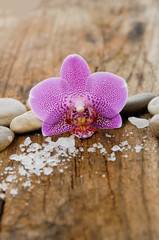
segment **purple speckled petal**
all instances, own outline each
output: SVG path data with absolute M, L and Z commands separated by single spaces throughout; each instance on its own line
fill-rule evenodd
M 128 92 L 127 87 L 125 80 L 121 78 L 114 74 L 106 72 L 99 72 L 93 74 L 89 76 L 86 82 L 86 91 L 90 97 L 91 98 L 93 107 L 97 110 L 98 113 L 107 118 L 112 118 L 120 112 L 124 106 L 126 102 Z
M 45 122 L 43 122 L 42 129 L 42 134 L 45 136 L 50 136 L 60 134 L 71 130 L 75 127 L 72 125 L 67 124 L 65 120 L 65 115 L 64 117 L 60 119 L 57 123 L 53 124 L 49 124 Z
M 33 111 L 37 116 L 41 120 L 51 124 L 55 123 L 60 120 L 62 116 L 66 113 L 67 109 L 67 105 L 66 101 L 69 94 L 69 87 L 68 83 L 64 80 L 59 78 L 52 78 L 44 80 L 31 89 L 30 96 L 29 94 L 31 108 Z
M 86 62 L 81 56 L 74 54 L 66 57 L 62 65 L 60 75 L 61 78 L 67 80 L 67 81 L 69 84 L 72 91 L 72 93 L 77 94 L 82 93 L 86 90 L 85 89 L 86 80 L 90 74 L 90 71 L 88 66 Z
M 117 114 L 116 116 L 111 119 L 106 118 L 100 115 L 98 117 L 97 121 L 95 122 L 96 123 L 90 124 L 94 127 L 102 129 L 107 129 L 120 128 L 122 124 L 122 119 L 120 115 L 121 114 Z

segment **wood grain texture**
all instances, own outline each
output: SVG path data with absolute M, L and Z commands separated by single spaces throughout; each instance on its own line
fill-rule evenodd
M 0 200 L 0 224 L 2 240 L 86 240 L 159 240 L 159 185 L 158 164 L 159 158 L 158 141 L 152 134 L 149 128 L 138 130 L 126 120 L 121 129 L 115 130 L 100 130 L 91 138 L 87 140 L 76 139 L 76 148 L 83 146 L 85 150 L 84 155 L 84 160 L 80 162 L 78 156 L 71 161 L 68 169 L 61 174 L 58 170 L 49 176 L 42 176 L 38 185 L 36 176 L 32 176 L 33 189 L 29 191 L 24 189 L 20 181 L 10 186 L 6 191 L 5 201 Z M 150 91 L 159 94 L 159 47 L 158 43 L 159 35 L 159 28 L 158 1 L 153 0 L 127 1 L 104 1 L 100 1 L 42 0 L 32 12 L 23 18 L 16 18 L 1 10 L 0 19 L 0 97 L 13 97 L 23 102 L 27 100 L 30 89 L 37 83 L 52 76 L 59 76 L 60 67 L 63 60 L 68 54 L 75 53 L 80 54 L 88 63 L 92 72 L 99 71 L 108 71 L 119 75 L 127 80 L 130 95 L 146 91 Z M 142 149 L 140 153 L 128 150 L 128 158 L 123 158 L 122 153 L 118 151 L 116 162 L 107 161 L 107 155 L 103 156 L 98 152 L 92 153 L 87 152 L 87 148 L 98 141 L 110 152 L 113 145 L 118 144 L 122 141 L 127 140 L 133 148 L 137 144 L 142 144 L 144 135 L 148 136 L 146 141 L 149 151 Z M 11 163 L 18 169 L 18 162 L 9 162 L 8 157 L 13 153 L 19 153 L 17 146 L 25 140 L 26 136 L 30 136 L 36 142 L 44 142 L 44 137 L 34 134 L 16 136 L 15 141 L 5 150 L 0 153 L 1 164 L 0 173 Z M 9 193 L 11 187 L 18 187 L 18 193 L 17 197 L 12 197 Z M 106 138 L 105 133 L 115 134 L 115 138 Z M 157 143 L 157 152 L 153 151 L 153 145 Z M 126 136 L 126 132 L 134 132 L 132 136 Z M 53 136 L 52 140 L 57 140 L 59 136 Z M 69 136 L 69 132 L 60 136 Z M 143 116 L 149 118 L 149 113 Z M 102 178 L 103 173 L 106 177 Z

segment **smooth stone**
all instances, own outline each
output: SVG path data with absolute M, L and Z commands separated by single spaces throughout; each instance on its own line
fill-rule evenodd
M 31 109 L 29 98 L 26 103 L 26 107 L 29 112 Z
M 154 115 L 159 114 L 159 96 L 157 97 L 156 97 L 149 102 L 148 106 L 148 110 L 150 114 Z
M 0 125 L 3 126 L 9 126 L 12 120 L 13 119 L 18 116 L 26 112 L 27 110 L 24 104 L 23 104 L 19 101 L 15 99 L 11 98 L 0 98 Z
M 29 111 L 13 119 L 10 125 L 10 128 L 16 133 L 20 134 L 29 132 L 33 131 L 38 130 L 42 127 L 42 121 L 38 119 L 32 111 Z
M 155 114 L 157 115 L 154 115 L 150 121 L 150 125 L 149 125 L 154 135 L 159 138 L 159 114 Z
M 121 112 L 122 115 L 127 116 L 131 116 L 139 114 L 147 111 L 147 106 L 150 101 L 157 96 L 156 94 L 149 92 L 143 92 L 145 93 L 141 93 L 128 97 L 126 104 Z
M 12 142 L 14 138 L 14 132 L 10 129 L 6 127 L 2 126 L 0 126 L 0 151 L 1 151 L 7 147 Z

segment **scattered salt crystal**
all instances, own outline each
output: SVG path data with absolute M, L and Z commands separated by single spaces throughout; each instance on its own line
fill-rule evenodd
M 120 146 L 124 146 L 128 145 L 128 141 L 124 141 L 120 143 Z
M 9 166 L 5 168 L 5 171 L 12 171 L 13 168 Z
M 38 176 L 40 176 L 42 171 L 38 169 L 33 169 L 33 171 L 32 172 Z
M 10 175 L 6 178 L 6 182 L 11 182 L 16 179 L 16 176 L 14 175 Z
M 116 136 L 114 135 L 110 135 L 106 133 L 105 136 L 109 138 L 112 138 L 110 137 L 114 138 Z
M 26 146 L 24 144 L 20 144 L 19 147 L 22 148 Z
M 51 154 L 50 152 L 46 152 L 42 150 L 40 153 L 41 153 L 41 156 L 42 154 L 45 158 L 49 158 Z
M 44 175 L 50 175 L 53 171 L 53 169 L 49 167 L 44 167 L 46 168 L 43 168 Z
M 8 158 L 11 160 L 19 161 L 18 173 L 21 177 L 18 178 L 18 181 L 26 181 L 21 185 L 24 187 L 29 187 L 28 191 L 30 191 L 33 187 L 30 181 L 30 177 L 35 173 L 38 177 L 42 174 L 49 175 L 53 172 L 53 168 L 59 165 L 59 172 L 63 173 L 69 166 L 70 159 L 75 156 L 77 156 L 78 152 L 84 152 L 83 146 L 78 149 L 75 146 L 75 141 L 74 136 L 71 136 L 67 138 L 58 138 L 57 142 L 52 141 L 50 137 L 45 138 L 45 143 L 41 144 L 31 142 L 30 138 L 26 138 L 25 143 L 20 145 L 21 154 L 17 155 L 18 154 L 13 154 Z M 137 145 L 132 148 L 128 143 L 128 141 L 123 141 L 119 145 L 114 145 L 111 150 L 113 151 L 108 156 L 108 161 L 115 161 L 116 157 L 115 152 L 118 151 L 127 151 L 129 148 L 132 151 L 136 150 L 137 154 L 143 147 L 143 145 Z M 8 185 L 12 182 L 16 183 L 17 179 L 15 177 L 16 172 L 12 170 L 16 168 L 11 167 L 7 167 L 1 176 L 7 175 L 6 179 L 0 184 L 0 188 L 4 191 L 7 189 Z M 89 152 L 94 152 L 98 151 L 104 155 L 108 152 L 101 143 L 94 143 L 91 147 L 86 150 Z M 82 156 L 78 156 L 79 161 L 84 159 L 84 157 L 81 153 Z M 123 154 L 122 157 L 127 159 L 128 155 L 127 154 Z M 108 137 L 114 137 L 114 135 L 105 135 Z M 143 136 L 143 142 L 146 138 L 146 136 Z M 104 173 L 102 176 L 103 177 L 107 176 Z M 97 170 L 94 174 L 98 174 Z M 84 175 L 80 175 L 81 179 Z M 40 183 L 40 179 L 36 182 Z M 24 149 L 27 152 L 23 153 Z M 126 134 L 130 134 L 134 133 L 132 132 Z M 155 149 L 156 145 L 152 148 Z M 147 148 L 144 149 L 147 150 Z
M 97 143 L 94 143 L 93 146 L 95 148 L 97 148 L 98 144 L 97 146 Z
M 5 183 L 4 179 L 0 185 L 0 189 L 2 189 L 2 191 L 6 191 L 6 190 L 8 186 L 8 185 L 9 184 Z
M 42 148 L 40 144 L 36 143 L 32 143 L 27 150 L 28 154 L 30 152 L 34 152 Z
M 81 147 L 78 149 L 82 152 L 85 150 L 83 149 L 85 148 Z
M 45 141 L 49 143 L 51 142 L 51 137 L 47 137 L 46 139 L 45 137 Z
M 104 155 L 104 154 L 108 153 L 107 152 L 105 148 L 101 148 L 100 151 L 100 153 Z
M 126 154 L 124 155 L 122 155 L 122 157 L 127 158 L 129 156 Z
M 103 148 L 103 145 L 100 143 L 98 143 L 97 148 L 100 148 L 98 149 Z
M 6 194 L 2 193 L 1 192 L 0 197 L 3 201 L 5 199 L 5 195 Z
M 25 168 L 32 165 L 33 162 L 31 158 L 27 156 L 26 156 L 21 159 L 21 163 L 25 166 Z
M 11 160 L 20 161 L 21 159 L 20 155 L 19 155 L 14 154 L 10 156 L 9 159 Z
M 115 161 L 116 159 L 115 152 L 112 152 L 110 156 L 109 158 L 108 156 L 108 161 Z
M 102 177 L 105 178 L 106 176 L 106 174 L 102 174 Z
M 21 185 L 24 187 L 31 187 L 31 182 L 29 180 L 27 181 Z
M 149 124 L 149 120 L 145 119 L 138 118 L 134 117 L 129 117 L 128 120 L 134 125 L 138 128 L 141 129 L 139 128 L 144 128 L 148 126 Z
M 111 138 L 109 137 L 113 137 L 112 136 L 106 133 L 106 137 Z
M 30 138 L 31 137 L 27 137 L 24 142 L 25 147 L 26 146 L 29 146 L 32 142 Z
M 18 193 L 18 189 L 12 188 L 10 191 L 10 193 L 13 197 L 17 195 Z
M 42 161 L 44 160 L 41 159 L 40 159 L 36 160 L 36 161 L 33 165 L 33 166 L 36 170 L 41 169 L 45 167 L 46 163 Z
M 89 152 L 96 152 L 96 149 L 93 147 L 91 147 L 86 150 Z
M 20 149 L 22 153 L 23 152 L 25 151 L 25 148 L 22 148 Z
M 120 151 L 121 149 L 118 145 L 114 145 L 111 149 L 113 151 Z
M 143 146 L 141 145 L 137 145 L 134 147 L 136 151 L 136 153 L 138 153 L 142 150 L 140 149 L 143 149 Z

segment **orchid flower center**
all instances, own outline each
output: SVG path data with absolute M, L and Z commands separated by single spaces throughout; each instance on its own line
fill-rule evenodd
M 96 129 L 89 124 L 91 124 L 97 121 L 98 115 L 97 111 L 90 105 L 86 105 L 82 103 L 78 104 L 76 104 L 69 109 L 66 114 L 66 122 L 71 125 L 73 125 L 76 127 L 71 132 L 79 137 L 83 136 L 81 137 L 83 138 L 88 137 L 88 136 L 93 134 L 95 130 Z
M 66 122 L 71 125 L 80 126 L 84 126 L 89 125 L 97 121 L 98 115 L 95 109 L 91 106 L 80 106 L 82 105 L 75 107 L 74 106 L 70 108 L 67 112 L 66 117 Z

